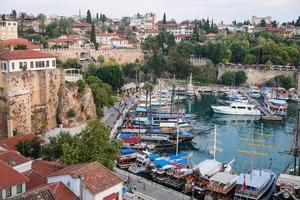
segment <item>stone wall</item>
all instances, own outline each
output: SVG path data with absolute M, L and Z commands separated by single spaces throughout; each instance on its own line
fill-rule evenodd
M 74 58 L 79 60 L 83 57 L 92 58 L 96 60 L 98 60 L 97 59 L 99 55 L 103 55 L 106 60 L 110 58 L 112 58 L 116 60 L 119 64 L 123 64 L 135 62 L 136 59 L 142 61 L 144 56 L 143 52 L 139 49 L 119 49 L 103 50 L 99 50 L 80 48 L 75 48 L 73 49 L 44 49 L 43 51 L 47 52 L 55 56 L 64 62 L 65 61 L 69 58 Z
M 65 97 L 62 93 L 62 88 L 66 87 L 64 77 L 64 71 L 60 69 L 53 69 L 51 70 L 29 71 L 18 72 L 7 74 L 1 74 L 0 81 L 0 98 L 0 135 L 4 136 L 7 135 L 7 120 L 9 117 L 12 121 L 14 131 L 20 133 L 32 133 L 41 134 L 50 129 L 57 127 L 58 123 L 58 115 L 65 115 L 64 110 L 60 111 L 59 110 L 60 105 L 66 106 L 71 105 L 75 105 L 82 106 L 82 100 L 77 98 L 76 90 L 73 91 L 67 102 Z M 85 109 L 80 114 L 80 118 L 76 119 L 76 122 L 82 122 L 86 120 L 87 116 L 91 117 L 95 116 L 95 112 L 90 111 L 90 109 Z M 93 97 L 91 94 L 91 98 L 88 103 L 90 107 L 94 107 Z M 83 96 L 87 93 L 90 95 L 89 89 L 83 92 Z M 66 123 L 62 125 L 70 126 L 72 124 Z M 85 107 L 89 107 L 86 104 Z
M 247 82 L 245 82 L 249 85 L 252 85 L 261 84 L 275 77 L 276 76 L 281 75 L 290 76 L 294 78 L 298 83 L 298 91 L 300 88 L 300 83 L 299 74 L 297 70 L 266 70 L 250 68 L 246 68 L 228 67 L 218 67 L 218 81 L 224 73 L 225 72 L 230 70 L 232 71 L 236 71 L 241 70 L 245 71 L 245 72 L 247 76 Z

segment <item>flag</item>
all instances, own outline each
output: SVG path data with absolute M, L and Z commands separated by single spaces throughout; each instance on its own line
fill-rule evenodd
M 244 173 L 244 177 L 243 188 L 243 192 L 245 192 L 246 188 L 246 177 Z

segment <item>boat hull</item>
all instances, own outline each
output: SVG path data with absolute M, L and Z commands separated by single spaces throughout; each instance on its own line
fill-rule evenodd
M 245 109 L 245 110 L 232 109 L 228 107 L 224 106 L 211 106 L 214 112 L 218 114 L 233 115 L 243 115 L 256 116 L 260 116 L 261 114 L 262 113 L 258 110 L 255 110 L 249 111 Z

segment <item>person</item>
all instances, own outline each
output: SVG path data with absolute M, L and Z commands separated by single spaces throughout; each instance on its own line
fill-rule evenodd
M 136 184 L 134 184 L 133 187 L 134 190 L 136 190 Z
M 146 186 L 144 181 L 143 186 L 143 190 L 146 190 Z

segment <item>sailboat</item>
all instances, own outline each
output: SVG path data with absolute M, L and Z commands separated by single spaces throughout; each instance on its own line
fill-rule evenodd
M 190 75 L 190 81 L 188 85 L 186 87 L 186 96 L 191 97 L 195 96 L 194 95 L 194 87 L 192 83 L 192 72 Z

